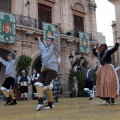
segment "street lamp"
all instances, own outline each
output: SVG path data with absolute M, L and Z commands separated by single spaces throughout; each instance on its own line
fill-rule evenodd
M 79 69 L 78 66 L 79 68 L 79 64 L 80 66 L 83 62 L 84 64 L 85 58 L 82 54 L 80 58 L 79 54 L 80 56 L 80 52 L 77 50 L 75 53 L 75 57 L 76 61 L 77 65 L 76 63 L 77 67 L 77 71 Z M 71 66 L 74 60 L 74 55 L 73 57 L 72 53 L 70 53 L 69 58 L 69 60 L 71 64 Z M 80 64 L 79 63 L 80 61 Z
M 81 54 L 80 60 L 81 64 L 84 63 L 85 59 L 86 58 L 82 55 Z
M 79 59 L 80 52 L 77 50 L 75 53 L 75 58 L 78 59 Z
M 74 57 L 71 52 L 69 58 L 71 64 L 73 63 L 73 59 Z
M 84 64 L 85 58 L 82 54 L 80 58 L 79 54 L 80 56 L 80 52 L 77 50 L 75 53 L 75 57 L 76 61 L 77 65 L 76 63 L 77 67 L 77 76 L 79 74 L 79 70 L 82 70 L 78 68 L 81 68 L 82 64 L 83 62 Z M 74 55 L 73 57 L 72 53 L 70 53 L 69 58 L 71 65 L 72 66 L 74 60 Z M 80 94 L 80 88 L 78 83 L 78 97 Z M 72 68 L 73 68 L 74 67 L 72 67 Z

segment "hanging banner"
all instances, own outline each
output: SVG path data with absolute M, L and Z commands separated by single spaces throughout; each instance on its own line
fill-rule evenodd
M 42 23 L 43 33 L 43 40 L 44 44 L 46 40 L 48 37 L 54 37 L 54 33 L 56 29 L 55 26 L 55 25 L 48 23 L 44 22 Z
M 16 15 L 11 14 L 2 12 L 0 12 L 0 41 L 2 42 L 11 43 L 15 43 L 16 28 Z
M 90 49 L 89 43 L 90 39 L 90 34 L 88 33 L 83 32 L 79 32 L 80 46 L 80 52 L 87 53 L 89 53 Z

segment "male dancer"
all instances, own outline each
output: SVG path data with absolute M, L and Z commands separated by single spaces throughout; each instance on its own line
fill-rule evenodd
M 56 30 L 54 36 L 54 38 L 52 37 L 47 38 L 46 42 L 47 48 L 44 46 L 40 38 L 41 37 L 38 37 L 39 43 L 39 47 L 41 51 L 42 56 L 41 61 L 42 59 L 42 65 L 41 74 L 36 83 L 34 84 L 36 87 L 38 95 L 38 104 L 36 108 L 36 112 L 37 111 L 41 109 L 46 106 L 47 102 L 43 102 L 43 86 L 46 91 L 46 94 L 48 99 L 48 105 L 50 108 L 54 108 L 52 107 L 53 101 L 53 95 L 52 90 L 53 84 L 52 86 L 50 85 L 53 79 L 55 79 L 57 77 L 58 67 L 58 60 L 60 53 L 60 35 L 59 30 L 60 24 L 56 26 Z
M 37 100 L 38 98 L 37 92 L 35 87 L 34 84 L 39 77 L 40 76 L 39 72 L 38 74 L 35 68 L 34 67 L 33 72 L 31 76 L 31 78 L 32 82 L 31 80 L 32 84 L 32 91 L 34 95 L 34 100 Z
M 85 79 L 85 89 L 84 90 L 90 95 L 89 100 L 92 100 L 93 96 L 93 90 L 92 92 L 93 86 L 93 81 L 94 83 L 93 77 L 94 73 L 98 70 L 98 65 L 95 65 L 97 66 L 93 69 L 91 69 L 92 65 L 90 64 L 88 64 L 87 67 L 87 69 L 81 67 L 82 72 L 84 73 Z M 97 62 L 97 64 L 98 64 L 98 63 Z
M 4 65 L 6 66 L 5 74 L 6 78 L 1 88 L 1 90 L 3 94 L 6 98 L 7 100 L 5 104 L 6 105 L 13 105 L 17 104 L 16 99 L 13 92 L 13 85 L 15 80 L 16 72 L 16 67 L 18 59 L 17 50 L 14 50 L 14 53 L 7 54 L 9 55 L 7 57 L 8 61 L 3 60 L 0 56 L 0 62 Z M 15 59 L 13 59 L 14 57 L 15 54 Z M 8 92 L 9 89 L 9 94 Z M 10 97 L 9 95 L 10 93 Z

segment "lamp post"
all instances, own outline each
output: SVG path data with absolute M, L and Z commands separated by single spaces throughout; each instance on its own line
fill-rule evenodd
M 75 52 L 75 57 L 77 64 L 76 63 L 77 67 L 77 76 L 79 73 L 80 68 L 79 70 L 80 66 L 82 66 L 82 62 L 83 64 L 85 60 L 85 58 L 82 54 L 80 58 L 79 54 L 80 56 L 80 52 L 78 51 Z M 69 58 L 71 65 L 72 66 L 74 59 L 74 56 L 72 54 L 71 52 Z M 78 91 L 77 92 L 79 97 L 80 93 L 79 84 L 77 82 L 78 86 L 77 84 L 78 88 Z M 72 67 L 72 68 L 73 68 L 74 67 Z
M 113 41 L 117 42 L 117 39 L 120 39 L 117 35 L 116 22 L 117 21 L 112 21 L 112 26 L 111 24 L 113 31 L 114 38 L 115 40 Z M 119 51 L 117 51 L 117 55 L 118 65 L 119 63 Z
M 75 53 L 75 57 L 77 64 L 77 71 L 79 69 L 79 65 L 81 65 L 84 63 L 85 59 L 85 58 L 82 54 L 80 58 L 79 54 L 80 56 L 80 52 L 77 50 Z M 73 57 L 72 53 L 70 53 L 69 58 L 69 60 L 72 66 L 74 59 L 74 55 Z M 80 61 L 80 64 L 79 63 Z
M 27 0 L 26 5 L 27 7 L 28 5 L 28 17 L 30 17 L 29 9 L 30 3 L 30 2 L 31 1 Z
M 77 69 L 78 71 L 79 62 L 79 58 L 80 52 L 78 50 L 75 52 L 75 56 L 77 63 Z
M 83 62 L 84 64 L 85 58 L 82 54 L 80 58 L 81 64 L 82 66 Z

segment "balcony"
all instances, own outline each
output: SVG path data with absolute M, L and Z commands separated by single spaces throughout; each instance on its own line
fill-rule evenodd
M 38 23 L 37 19 L 36 19 L 29 17 L 21 15 L 19 16 L 18 14 L 16 18 L 16 23 L 17 25 L 29 27 L 38 29 Z

